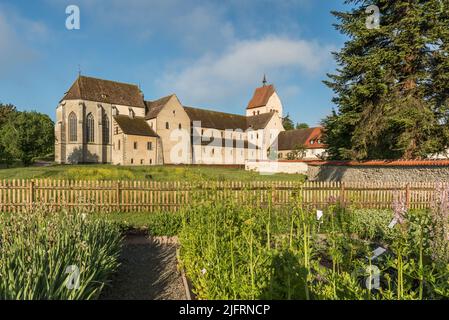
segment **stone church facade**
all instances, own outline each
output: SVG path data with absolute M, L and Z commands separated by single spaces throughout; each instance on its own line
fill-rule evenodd
M 90 163 L 106 163 L 120 165 L 204 164 L 243 164 L 248 160 L 266 160 L 276 150 L 278 145 L 285 145 L 284 141 L 278 141 L 279 133 L 285 131 L 282 124 L 283 110 L 282 103 L 273 85 L 267 85 L 265 80 L 262 86 L 256 89 L 246 109 L 246 116 L 184 106 L 175 94 L 155 100 L 145 100 L 138 86 L 129 84 L 83 76 L 79 76 L 61 100 L 56 110 L 55 140 L 55 162 L 63 164 Z

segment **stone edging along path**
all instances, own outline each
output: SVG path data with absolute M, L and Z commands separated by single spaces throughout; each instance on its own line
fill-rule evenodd
M 180 261 L 179 242 L 178 237 L 174 236 L 175 237 L 160 236 L 156 237 L 152 236 L 148 237 L 153 240 L 155 242 L 161 244 L 175 244 L 177 247 L 176 252 L 176 256 L 178 265 L 178 269 L 181 274 L 182 279 L 185 291 L 186 299 L 187 300 L 193 300 L 192 297 L 195 297 L 194 296 L 190 282 L 186 276 L 184 268 L 180 265 Z
M 184 272 L 180 267 L 179 258 L 179 243 L 177 237 L 154 237 L 150 236 L 145 232 L 134 231 L 126 233 L 123 248 L 120 258 L 121 265 L 111 281 L 111 286 L 106 287 L 102 293 L 100 299 L 113 300 L 188 300 L 192 299 L 191 290 L 187 279 Z

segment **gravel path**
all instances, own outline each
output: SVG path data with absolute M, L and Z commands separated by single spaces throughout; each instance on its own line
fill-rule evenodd
M 113 279 L 110 287 L 105 288 L 100 299 L 111 300 L 186 300 L 185 291 L 180 273 L 177 269 L 176 248 L 176 244 L 159 244 L 150 239 L 145 235 L 128 235 L 125 240 L 124 246 L 120 260 L 121 265 L 117 273 Z

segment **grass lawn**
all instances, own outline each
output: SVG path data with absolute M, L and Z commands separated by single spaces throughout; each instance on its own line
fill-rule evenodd
M 92 213 L 93 217 L 102 221 L 106 220 L 110 222 L 117 223 L 124 231 L 129 230 L 143 230 L 148 231 L 148 233 L 154 236 L 174 236 L 178 234 L 182 225 L 182 215 L 178 212 L 162 212 L 145 212 L 125 213 L 121 212 L 109 213 Z
M 303 181 L 306 176 L 298 174 L 286 174 L 264 175 L 254 172 L 250 172 L 242 169 L 218 167 L 194 166 L 138 166 L 132 167 L 108 165 L 55 165 L 47 167 L 25 167 L 5 169 L 0 169 L 0 179 L 45 179 L 98 180 L 130 180 L 175 181 L 197 180 L 200 179 L 224 181 L 224 180 L 243 181 L 278 181 L 282 180 L 295 181 Z

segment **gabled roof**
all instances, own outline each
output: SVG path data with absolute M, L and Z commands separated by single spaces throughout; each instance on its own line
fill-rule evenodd
M 247 127 L 250 128 L 250 127 L 254 130 L 264 129 L 272 118 L 275 113 L 276 112 L 271 112 L 269 113 L 265 113 L 253 116 L 251 116 L 247 117 Z
M 269 85 L 267 86 L 263 86 L 256 89 L 252 98 L 249 103 L 247 107 L 247 109 L 251 109 L 266 106 L 271 96 L 275 93 L 275 89 L 273 85 Z
M 234 130 L 236 129 L 247 130 L 247 124 L 246 117 L 241 115 L 219 112 L 189 107 L 184 106 L 184 109 L 192 122 L 195 121 L 201 121 L 201 127 L 208 128 L 212 128 L 220 130 L 230 129 Z
M 64 100 L 78 100 L 78 99 L 98 102 L 103 103 L 113 104 L 136 107 L 145 107 L 142 94 L 140 90 L 136 85 L 106 80 L 83 76 L 79 76 L 72 85 L 61 101 Z
M 240 129 L 244 131 L 250 128 L 257 130 L 265 128 L 275 113 L 274 112 L 261 114 L 248 117 L 241 115 L 220 112 L 184 106 L 184 108 L 191 121 L 201 121 L 201 127 L 208 128 L 212 128 L 220 130 L 232 129 L 233 130 Z
M 196 146 L 201 144 L 201 146 L 218 147 L 246 148 L 251 148 L 255 150 L 256 146 L 247 140 L 226 139 L 224 138 L 212 138 L 212 137 L 208 139 L 203 137 L 200 142 L 200 143 L 196 141 L 193 141 L 193 145 Z
M 156 118 L 160 112 L 163 108 L 174 95 L 174 94 L 152 101 L 145 101 L 146 106 L 148 111 L 145 117 L 145 119 L 149 120 L 150 119 Z
M 278 139 L 278 150 L 282 151 L 287 150 L 293 150 L 300 146 L 304 146 L 308 149 L 323 149 L 327 147 L 322 143 L 318 143 L 317 140 L 321 138 L 323 128 L 319 127 L 314 128 L 300 129 L 280 132 Z M 310 141 L 314 140 L 313 145 Z
M 159 137 L 151 128 L 147 123 L 144 118 L 138 117 L 133 119 L 126 115 L 119 115 L 114 117 L 114 119 L 125 134 L 130 135 L 142 136 Z

